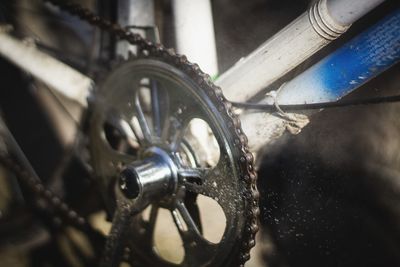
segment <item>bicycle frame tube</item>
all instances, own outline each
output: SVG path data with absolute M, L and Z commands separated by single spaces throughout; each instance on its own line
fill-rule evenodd
M 336 51 L 283 86 L 279 93 L 277 100 L 279 104 L 295 104 L 325 102 L 335 101 L 341 98 L 379 74 L 396 63 L 400 60 L 400 9 L 398 9 L 378 23 L 349 42 Z
M 154 0 L 118 0 L 118 22 L 121 26 L 126 27 L 132 26 L 139 27 L 155 27 L 155 23 Z M 117 45 L 117 54 L 127 59 L 129 52 L 136 53 L 136 47 L 125 42 L 119 42 Z M 146 37 L 145 30 L 135 29 L 130 30 L 134 32 L 140 34 L 144 37 Z
M 308 58 L 333 40 L 337 38 L 349 28 L 351 24 L 380 4 L 384 0 L 320 0 L 310 7 L 308 11 L 304 13 L 290 24 L 268 40 L 248 56 L 237 63 L 230 69 L 221 75 L 216 82 L 223 90 L 226 97 L 232 101 L 246 101 L 260 92 Z
M 343 97 L 392 66 L 400 61 L 400 9 L 397 9 L 379 22 L 354 38 L 346 44 L 283 86 L 280 90 L 276 99 L 277 103 L 282 104 L 296 104 L 326 102 L 335 101 Z M 271 129 L 281 129 L 281 125 L 285 123 L 284 121 L 275 117 L 260 113 L 247 113 L 242 115 L 242 122 L 244 130 L 248 136 L 252 148 L 256 150 L 273 138 L 278 137 L 277 132 L 271 132 Z M 269 127 L 254 127 L 259 122 Z M 268 102 L 272 104 L 271 99 L 264 99 Z
M 5 29 L 0 27 L 0 55 L 12 62 L 25 71 L 29 73 L 67 98 L 73 100 L 83 107 L 87 107 L 87 99 L 90 95 L 94 83 L 90 78 L 86 76 L 55 58 L 48 55 L 40 51 L 36 48 L 34 44 L 23 42 L 11 36 Z
M 215 77 L 218 73 L 217 55 L 211 4 L 211 0 L 173 0 L 172 5 L 174 17 L 174 25 L 176 36 L 176 48 L 178 53 L 186 55 L 190 61 L 197 63 L 204 72 L 208 73 L 211 77 Z
M 399 33 L 400 29 L 399 10 L 397 11 L 355 39 L 338 51 L 316 65 L 292 82 L 288 82 L 277 99 L 283 103 L 298 103 L 335 100 L 355 89 L 399 60 Z M 57 60 L 45 54 L 34 47 L 25 44 L 4 31 L 0 31 L 0 54 L 45 83 L 56 89 L 61 93 L 85 106 L 87 105 L 86 99 L 90 94 L 90 90 L 92 86 L 92 80 Z M 285 121 L 281 119 L 266 113 L 245 113 L 241 115 L 243 128 L 247 135 L 250 143 L 250 148 L 254 151 L 274 139 L 278 138 L 284 128 Z M 317 76 L 322 77 L 317 82 L 313 82 L 314 87 L 309 88 L 306 81 Z M 299 94 L 304 88 L 315 90 L 310 93 Z M 344 72 L 348 73 L 344 77 L 336 76 Z M 337 68 L 329 68 L 333 64 Z M 235 78 L 240 81 L 240 75 Z M 304 87 L 298 87 L 301 83 Z M 289 96 L 297 95 L 295 98 Z

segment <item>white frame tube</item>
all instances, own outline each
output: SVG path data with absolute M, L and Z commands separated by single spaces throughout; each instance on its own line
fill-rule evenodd
M 232 101 L 246 101 L 258 93 L 307 59 L 323 47 L 338 37 L 349 28 L 352 23 L 385 0 L 320 0 L 298 18 L 263 44 L 248 56 L 240 61 L 230 69 L 223 74 L 216 82 L 223 90 L 226 97 Z
M 212 10 L 210 0 L 173 0 L 172 3 L 174 18 L 174 25 L 176 37 L 177 52 L 186 55 L 190 61 L 198 64 L 203 71 L 207 73 L 212 77 L 218 74 L 218 70 L 216 46 Z
M 90 78 L 82 74 L 69 66 L 54 58 L 40 51 L 33 45 L 19 40 L 2 30 L 0 30 L 0 55 L 7 59 L 19 67 L 61 94 L 66 97 L 78 103 L 83 107 L 87 107 L 87 98 L 88 98 L 94 83 Z

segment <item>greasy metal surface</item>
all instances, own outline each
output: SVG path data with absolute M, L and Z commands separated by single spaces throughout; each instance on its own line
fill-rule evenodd
M 214 89 L 210 87 L 202 87 L 176 65 L 167 61 L 170 54 L 160 54 L 156 53 L 137 59 L 132 59 L 122 64 L 113 71 L 104 82 L 96 96 L 96 100 L 93 106 L 90 133 L 93 167 L 103 184 L 106 199 L 112 202 L 106 189 L 112 187 L 121 170 L 133 162 L 143 159 L 146 150 L 151 147 L 159 147 L 168 153 L 178 171 L 177 186 L 168 194 L 162 198 L 153 200 L 153 210 L 148 222 L 137 216 L 129 229 L 128 239 L 130 252 L 136 262 L 144 266 L 233 266 L 242 264 L 239 251 L 248 251 L 254 242 L 252 229 L 256 230 L 255 220 L 258 210 L 252 207 L 256 199 L 251 187 L 250 176 L 255 177 L 242 164 L 252 159 L 250 154 L 243 154 L 245 149 L 239 139 L 231 117 L 227 116 L 230 110 L 221 105 L 222 96 L 216 102 Z M 220 161 L 212 168 L 188 165 L 183 159 L 187 156 L 181 149 L 186 129 L 190 121 L 198 117 L 208 123 L 217 141 L 220 151 Z M 192 214 L 186 206 L 185 199 L 187 192 L 204 195 L 213 198 L 222 208 L 227 220 L 226 228 L 221 242 L 217 244 L 211 243 L 204 238 Z M 182 239 L 185 251 L 184 261 L 177 265 L 169 263 L 163 259 L 155 252 L 153 235 L 159 206 L 170 210 Z M 104 126 L 113 122 L 116 129 L 122 129 L 124 125 L 129 125 L 131 132 L 126 127 L 123 136 L 129 136 L 133 134 L 140 145 L 133 153 L 128 149 L 114 149 L 105 137 Z M 139 91 L 146 86 L 152 91 L 151 84 L 157 84 L 157 93 L 151 93 L 151 110 L 146 111 L 147 105 L 140 101 Z M 169 103 L 161 108 L 157 107 L 154 103 Z M 114 230 L 119 237 L 123 228 Z M 184 223 L 188 228 L 186 232 L 180 228 Z M 136 120 L 140 122 L 135 126 L 132 122 Z M 108 121 L 112 113 L 112 122 Z M 182 217 L 174 216 L 178 212 Z M 242 235 L 248 231 L 250 235 Z M 142 83 L 147 79 L 147 85 Z M 164 117 L 162 121 L 156 118 Z M 151 120 L 147 115 L 152 115 Z M 119 201 L 123 205 L 125 201 Z
M 189 230 L 181 233 L 185 249 L 193 257 L 185 259 L 183 266 L 243 266 L 248 259 L 250 250 L 255 244 L 255 235 L 258 230 L 257 219 L 259 213 L 258 206 L 258 192 L 256 188 L 256 176 L 253 165 L 253 157 L 247 146 L 247 140 L 241 129 L 239 120 L 233 113 L 231 107 L 222 94 L 221 89 L 212 84 L 210 77 L 202 72 L 197 65 L 191 63 L 183 56 L 178 55 L 159 44 L 154 44 L 116 25 L 104 20 L 78 5 L 55 0 L 50 2 L 105 30 L 109 31 L 119 38 L 138 46 L 144 54 L 145 58 L 126 63 L 120 68 L 129 68 L 140 63 L 148 68 L 141 69 L 143 73 L 173 86 L 167 88 L 168 92 L 181 92 L 183 95 L 175 94 L 173 98 L 178 102 L 182 99 L 186 100 L 186 107 L 190 112 L 180 109 L 181 116 L 171 124 L 177 127 L 173 130 L 179 134 L 187 115 L 199 117 L 208 122 L 220 146 L 221 154 L 219 163 L 212 169 L 204 170 L 181 168 L 180 185 L 173 196 L 160 204 L 180 213 L 188 225 Z M 193 222 L 195 214 L 184 207 L 188 204 L 183 201 L 185 193 L 193 192 L 214 198 L 222 207 L 227 218 L 227 227 L 221 242 L 215 246 L 202 238 Z M 32 177 L 6 154 L 1 154 L 0 158 L 4 164 L 13 170 L 30 189 L 50 205 L 45 207 L 47 212 L 60 219 L 66 224 L 74 225 L 82 230 L 91 231 L 85 219 L 80 216 L 58 197 L 44 187 L 41 182 Z M 133 245 L 149 239 L 137 231 L 139 226 L 149 234 L 152 223 L 138 226 L 139 220 L 135 219 L 130 228 L 130 246 L 126 251 L 127 259 L 133 263 L 146 264 L 152 251 L 140 251 Z M 116 163 L 111 169 L 98 164 L 100 173 L 104 174 L 103 185 L 109 182 L 107 178 L 114 176 L 116 171 L 121 165 L 131 161 L 133 157 L 102 146 L 108 151 L 101 156 L 107 156 L 109 161 Z M 164 139 L 154 141 L 152 134 L 139 119 L 144 138 L 139 149 L 155 144 L 175 155 L 177 145 Z M 156 206 L 152 210 L 149 222 L 153 222 L 157 216 Z M 95 105 L 101 104 L 101 108 L 110 108 L 99 98 Z M 140 118 L 146 113 L 138 111 L 137 101 L 134 106 Z M 162 261 L 156 261 L 157 266 L 171 266 Z M 199 183 L 189 183 L 195 175 Z M 114 107 L 119 109 L 123 107 L 118 105 Z M 178 164 L 180 159 L 174 158 Z M 154 132 L 159 134 L 159 129 Z
M 86 231 L 91 228 L 87 222 L 86 219 L 78 215 L 79 214 L 68 206 L 63 200 L 50 190 L 46 188 L 44 184 L 35 176 L 33 175 L 18 163 L 11 158 L 9 154 L 0 151 L 0 164 L 12 172 L 15 173 L 20 182 L 25 186 L 30 189 L 37 199 L 44 201 L 44 205 L 39 205 L 36 207 L 43 210 L 47 213 L 50 214 L 59 221 L 61 220 L 67 224 Z

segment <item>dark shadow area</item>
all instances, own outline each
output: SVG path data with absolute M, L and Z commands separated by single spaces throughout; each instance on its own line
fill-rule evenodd
M 399 118 L 400 104 L 381 105 L 334 109 L 327 110 L 313 116 L 310 124 L 297 136 L 291 136 L 268 148 L 259 172 L 259 188 L 261 195 L 261 219 L 264 230 L 264 241 L 272 243 L 273 249 L 265 251 L 264 259 L 271 266 L 400 266 L 400 210 L 399 206 L 400 196 L 400 122 Z M 375 95 L 389 95 L 398 93 L 398 80 L 400 69 L 399 64 L 348 97 L 354 98 Z

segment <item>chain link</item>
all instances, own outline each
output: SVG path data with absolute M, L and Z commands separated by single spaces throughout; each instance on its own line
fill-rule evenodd
M 30 190 L 31 193 L 33 193 L 37 200 L 43 200 L 45 203 L 45 205 L 38 205 L 38 208 L 42 209 L 49 213 L 51 213 L 57 224 L 60 224 L 60 220 L 67 224 L 80 229 L 89 227 L 86 219 L 81 216 L 65 202 L 58 196 L 44 185 L 43 182 L 33 175 L 25 168 L 22 167 L 17 161 L 12 159 L 9 155 L 3 152 L 0 152 L 0 164 L 13 173 L 14 173 L 22 185 Z
M 94 14 L 89 10 L 81 6 L 67 1 L 53 0 L 43 0 L 51 3 L 91 24 L 92 25 L 112 34 L 121 40 L 124 40 L 133 45 L 137 45 L 141 50 L 143 55 L 150 55 L 177 67 L 186 73 L 197 83 L 202 87 L 218 106 L 217 108 L 229 123 L 228 124 L 235 139 L 235 144 L 240 147 L 241 153 L 237 159 L 245 174 L 241 178 L 244 183 L 245 191 L 250 192 L 243 196 L 250 204 L 247 214 L 246 227 L 241 239 L 243 241 L 242 248 L 237 259 L 237 266 L 244 266 L 244 264 L 250 257 L 250 249 L 255 246 L 255 236 L 258 230 L 258 222 L 259 208 L 258 203 L 259 195 L 256 185 L 256 174 L 253 162 L 253 156 L 250 152 L 247 143 L 247 139 L 241 128 L 240 121 L 233 112 L 231 103 L 226 100 L 222 93 L 221 89 L 213 84 L 209 75 L 202 72 L 197 64 L 190 63 L 185 56 L 176 54 L 172 49 L 166 49 L 162 44 L 155 44 L 143 38 L 139 35 L 126 30 L 120 26 L 102 18 Z M 86 220 L 70 207 L 59 197 L 50 190 L 46 188 L 42 182 L 34 177 L 6 154 L 0 152 L 0 162 L 16 174 L 20 178 L 21 182 L 25 185 L 39 198 L 44 199 L 51 209 L 50 211 L 55 218 L 59 218 L 66 224 L 80 228 L 91 228 Z

